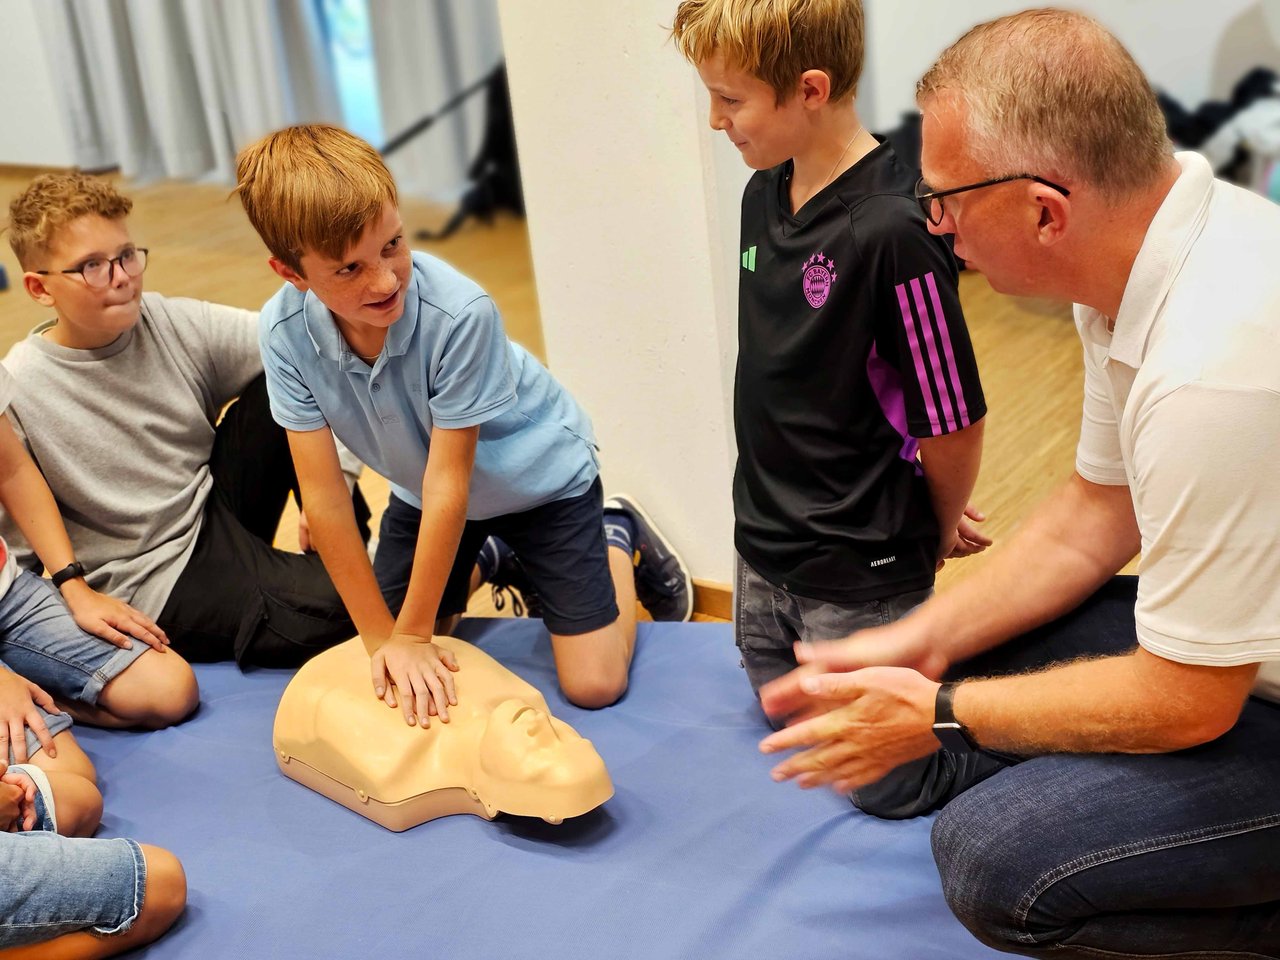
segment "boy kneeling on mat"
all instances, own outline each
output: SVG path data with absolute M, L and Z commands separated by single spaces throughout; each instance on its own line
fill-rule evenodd
M 481 288 L 440 260 L 407 249 L 394 181 L 374 148 L 338 128 L 313 124 L 278 131 L 242 151 L 238 159 L 239 194 L 249 218 L 271 253 L 270 266 L 287 283 L 260 312 L 260 343 L 273 416 L 286 429 L 311 523 L 311 536 L 370 653 L 374 692 L 412 724 L 448 719 L 456 663 L 431 641 L 464 609 L 473 560 L 488 534 L 497 535 L 514 550 L 542 601 L 562 690 L 578 706 L 603 708 L 624 694 L 634 647 L 636 595 L 656 619 L 688 620 L 693 594 L 685 566 L 634 501 L 620 497 L 604 502 L 591 422 L 567 391 L 525 349 L 508 341 L 495 305 Z M 372 566 L 358 535 L 335 452 L 335 437 L 391 482 L 392 492 Z

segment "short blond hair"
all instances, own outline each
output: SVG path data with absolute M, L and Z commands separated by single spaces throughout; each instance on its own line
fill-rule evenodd
M 59 230 L 82 216 L 95 215 L 114 221 L 123 218 L 132 210 L 132 200 L 118 192 L 110 181 L 76 172 L 43 174 L 37 177 L 11 201 L 9 208 L 9 244 L 24 270 L 34 268 L 37 258 L 48 253 Z
M 377 151 L 362 139 L 336 126 L 318 124 L 294 126 L 272 133 L 242 150 L 237 157 L 237 190 L 247 216 L 272 255 L 300 274 L 302 255 L 312 251 L 334 261 L 340 260 L 371 223 L 379 217 L 386 202 L 398 202 L 395 181 Z
M 752 74 L 773 88 L 778 104 L 795 94 L 800 77 L 808 69 L 823 70 L 831 80 L 830 100 L 837 102 L 856 93 L 864 62 L 865 33 L 862 0 L 684 0 L 678 6 L 671 33 L 680 52 L 695 65 L 720 53 L 730 67 Z
M 1091 184 L 1113 198 L 1125 197 L 1157 181 L 1173 151 L 1155 93 L 1131 55 L 1115 37 L 1090 17 L 1058 9 L 1029 10 L 978 25 L 945 51 L 916 87 L 919 105 L 941 96 L 956 96 L 963 106 L 973 157 L 994 175 L 1025 173 Z

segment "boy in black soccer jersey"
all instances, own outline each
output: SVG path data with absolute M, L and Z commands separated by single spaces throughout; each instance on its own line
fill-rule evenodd
M 754 173 L 743 196 L 735 424 L 739 455 L 734 481 L 736 572 L 735 635 L 754 690 L 796 666 L 795 643 L 828 640 L 904 616 L 929 595 L 942 561 L 978 552 L 991 542 L 967 521 L 983 518 L 967 506 L 979 468 L 985 403 L 957 292 L 957 268 L 946 242 L 930 233 L 914 195 L 915 171 L 860 124 L 853 100 L 863 60 L 863 15 L 860 0 L 687 0 L 679 4 L 672 33 L 680 50 L 696 67 L 711 96 L 710 125 L 728 135 Z

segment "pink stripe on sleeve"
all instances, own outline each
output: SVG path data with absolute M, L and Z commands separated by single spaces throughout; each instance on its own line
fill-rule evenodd
M 934 274 L 931 272 L 925 277 L 946 360 L 951 384 L 958 403 L 960 427 L 968 427 L 970 423 L 962 382 L 958 372 L 947 323 L 938 292 Z
M 898 284 L 896 290 L 909 344 L 925 404 L 927 414 L 935 433 L 940 427 L 937 411 L 934 404 L 928 378 L 909 303 L 905 284 Z
M 955 417 L 949 394 L 945 387 L 945 376 L 943 372 L 939 355 L 934 339 L 932 325 L 929 320 L 919 277 L 910 282 L 913 296 L 924 333 L 925 342 L 947 425 L 949 432 L 956 429 Z

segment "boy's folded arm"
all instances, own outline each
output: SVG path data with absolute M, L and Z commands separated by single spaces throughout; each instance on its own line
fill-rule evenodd
M 334 439 L 328 426 L 309 431 L 288 430 L 287 434 L 309 522 L 312 541 L 370 654 L 383 644 L 393 632 L 394 620 L 382 596 L 356 522 L 352 501 L 340 464 Z
M 967 427 L 946 434 L 918 439 L 923 469 L 940 532 L 940 560 L 947 557 L 955 543 L 958 529 L 973 491 L 980 467 L 985 419 L 981 419 Z

